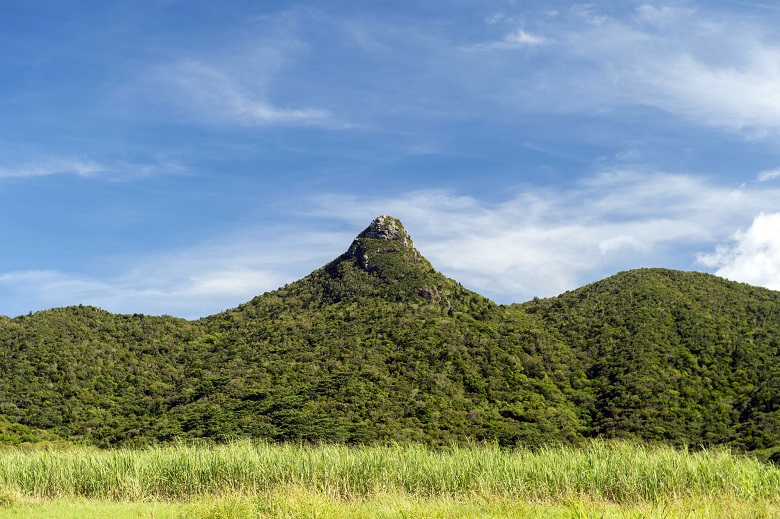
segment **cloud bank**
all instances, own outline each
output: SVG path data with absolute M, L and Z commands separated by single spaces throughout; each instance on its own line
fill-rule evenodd
M 567 189 L 554 190 L 528 187 L 501 203 L 488 203 L 469 196 L 456 196 L 446 192 L 416 192 L 396 198 L 369 201 L 343 196 L 322 197 L 318 214 L 335 219 L 350 213 L 350 222 L 357 227 L 377 214 L 389 212 L 402 219 L 421 251 L 438 269 L 468 286 L 501 302 L 520 302 L 535 296 L 552 296 L 623 270 L 642 267 L 663 267 L 690 270 L 713 265 L 696 262 L 707 251 L 728 240 L 733 231 L 752 219 L 758 210 L 780 210 L 780 190 L 751 185 L 732 187 L 714 184 L 702 177 L 659 173 L 610 172 L 588 179 Z
M 715 274 L 729 279 L 776 290 L 780 290 L 780 213 L 760 213 L 746 230 L 741 229 L 734 234 L 733 239 L 730 243 L 719 245 L 714 252 L 700 255 L 699 260 L 704 266 L 717 268 Z
M 302 231 L 290 234 L 281 233 L 264 241 L 257 241 L 257 228 L 236 235 L 218 238 L 183 249 L 121 258 L 100 258 L 95 262 L 103 265 L 101 273 L 78 273 L 49 270 L 16 271 L 0 274 L 0 289 L 7 294 L 23 294 L 26 307 L 14 306 L 9 313 L 17 315 L 53 307 L 86 304 L 97 306 L 118 313 L 165 314 L 189 318 L 201 317 L 234 307 L 256 296 L 302 277 L 342 253 L 333 245 L 348 240 L 347 236 Z
M 503 201 L 491 202 L 443 191 L 416 191 L 392 197 L 374 198 L 329 194 L 295 204 L 312 208 L 302 214 L 305 228 L 278 230 L 258 240 L 253 230 L 199 244 L 186 249 L 115 261 L 112 271 L 99 276 L 52 271 L 12 272 L 0 275 L 3 290 L 34 295 L 39 309 L 80 303 L 97 305 L 116 312 L 136 312 L 196 317 L 222 311 L 305 275 L 341 254 L 353 239 L 377 215 L 390 213 L 403 221 L 419 249 L 438 270 L 498 302 L 509 303 L 556 295 L 621 271 L 641 267 L 662 267 L 689 270 L 709 269 L 724 277 L 780 289 L 780 190 L 759 182 L 735 187 L 719 185 L 698 176 L 662 173 L 644 174 L 621 171 L 601 174 L 557 190 L 528 186 Z M 340 232 L 314 231 L 311 226 L 333 227 L 337 223 Z

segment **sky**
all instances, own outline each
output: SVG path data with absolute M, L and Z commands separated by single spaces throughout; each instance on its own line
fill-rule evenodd
M 83 304 L 118 313 L 166 314 L 190 319 L 217 313 L 301 278 L 340 255 L 376 215 L 389 214 L 402 220 L 420 252 L 441 272 L 502 305 L 556 295 L 626 270 L 650 266 L 704 272 L 780 291 L 780 5 L 764 0 L 646 2 L 642 1 L 428 0 L 388 2 L 337 1 L 103 0 L 3 0 L 0 15 L 0 315 L 15 316 L 54 307 Z

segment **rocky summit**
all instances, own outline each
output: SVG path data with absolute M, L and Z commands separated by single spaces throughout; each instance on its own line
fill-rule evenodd
M 355 261 L 358 266 L 364 270 L 371 272 L 385 268 L 389 268 L 389 263 L 394 263 L 402 257 L 413 262 L 418 262 L 427 269 L 433 269 L 429 264 L 419 253 L 415 248 L 412 240 L 402 223 L 398 219 L 388 215 L 382 215 L 373 220 L 370 225 L 357 236 L 350 246 L 347 252 L 340 259 L 350 259 Z
M 398 219 L 388 215 L 381 215 L 372 221 L 370 225 L 363 231 L 359 234 L 357 238 L 364 238 L 389 241 L 400 241 L 405 247 L 413 247 L 411 239 L 408 233 L 401 223 Z

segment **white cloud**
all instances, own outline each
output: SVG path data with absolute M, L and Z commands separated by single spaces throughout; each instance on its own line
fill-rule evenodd
M 772 170 L 767 170 L 760 172 L 757 176 L 757 181 L 764 182 L 780 178 L 780 167 Z
M 598 26 L 609 20 L 609 17 L 598 13 L 595 5 L 592 3 L 582 4 L 584 3 L 576 3 L 570 9 L 570 13 L 576 17 L 583 19 L 587 23 L 596 26 Z
M 236 124 L 253 126 L 261 125 L 323 124 L 329 121 L 330 115 L 326 110 L 314 108 L 283 108 L 275 106 L 264 98 L 263 78 L 255 78 L 250 81 L 242 81 L 237 74 L 232 74 L 227 70 L 195 60 L 182 60 L 158 68 L 152 78 L 155 88 L 160 87 L 167 102 L 173 104 L 183 114 L 203 122 Z
M 655 92 L 655 99 L 650 101 L 667 110 L 693 118 L 710 125 L 749 130 L 753 127 L 779 129 L 780 125 L 780 50 L 756 48 L 746 59 L 745 66 L 736 69 L 729 66 L 712 66 L 691 56 L 679 55 L 671 58 L 666 62 L 652 63 L 633 77 L 639 85 L 649 87 Z
M 507 17 L 503 11 L 499 11 L 485 18 L 485 23 L 489 25 L 494 25 L 506 21 Z
M 455 196 L 445 192 L 417 192 L 397 198 L 371 200 L 330 196 L 321 198 L 316 215 L 341 218 L 348 213 L 355 228 L 379 214 L 390 213 L 402 219 L 422 253 L 440 270 L 471 288 L 501 302 L 522 301 L 535 296 L 551 296 L 626 269 L 643 267 L 694 268 L 697 253 L 727 239 L 736 222 L 750 221 L 757 210 L 780 210 L 780 190 L 738 189 L 714 185 L 699 177 L 665 174 L 635 174 L 627 173 L 602 175 L 564 191 L 532 189 L 501 203 L 487 203 L 472 197 Z
M 107 168 L 99 163 L 89 159 L 74 157 L 61 157 L 45 160 L 25 163 L 18 166 L 10 167 L 0 167 L 0 178 L 24 178 L 45 176 L 61 174 L 70 174 L 85 177 L 91 176 L 105 172 Z
M 595 27 L 574 28 L 559 40 L 567 42 L 570 56 L 596 66 L 580 78 L 574 68 L 565 80 L 568 85 L 577 77 L 574 89 L 588 88 L 595 100 L 610 102 L 626 100 L 656 107 L 706 125 L 746 131 L 750 136 L 762 136 L 764 131 L 780 131 L 780 46 L 764 37 L 765 32 L 753 24 L 736 20 L 729 23 L 714 21 L 692 11 L 669 8 L 657 8 L 645 5 L 638 9 L 640 21 L 649 25 L 637 25 L 614 19 L 604 19 Z M 593 77 L 594 69 L 602 77 Z
M 545 37 L 527 32 L 521 29 L 515 31 L 505 35 L 501 40 L 474 44 L 468 49 L 477 50 L 512 49 L 527 47 L 532 47 L 544 45 L 551 43 L 551 40 Z
M 108 272 L 87 274 L 47 270 L 19 271 L 0 274 L 0 286 L 6 295 L 23 295 L 24 307 L 19 305 L 15 297 L 7 298 L 5 312 L 16 315 L 53 307 L 86 304 L 97 306 L 113 312 L 127 313 L 168 314 L 180 317 L 196 318 L 234 307 L 258 295 L 300 278 L 341 254 L 338 244 L 352 239 L 346 235 L 304 232 L 269 237 L 267 241 L 259 241 L 251 236 L 258 233 L 256 229 L 181 250 L 117 259 L 103 258 L 100 263 L 112 265 Z
M 180 161 L 163 158 L 146 162 L 131 162 L 123 160 L 110 160 L 98 161 L 83 157 L 55 157 L 43 160 L 24 162 L 15 166 L 0 167 L 0 178 L 29 178 L 59 175 L 75 175 L 81 177 L 98 177 L 111 180 L 122 180 L 160 175 L 176 175 L 185 173 L 189 170 L 186 165 Z
M 185 249 L 120 259 L 101 258 L 104 272 L 84 274 L 49 271 L 12 272 L 0 275 L 0 286 L 11 302 L 21 293 L 28 308 L 16 307 L 4 311 L 20 312 L 79 303 L 97 305 L 113 312 L 163 314 L 195 318 L 233 307 L 262 293 L 299 279 L 344 252 L 354 237 L 376 216 L 388 213 L 401 218 L 422 254 L 439 270 L 468 287 L 503 303 L 524 301 L 536 296 L 552 296 L 624 270 L 642 267 L 662 267 L 689 270 L 703 265 L 725 276 L 770 287 L 777 269 L 780 231 L 780 189 L 750 183 L 739 188 L 717 185 L 697 176 L 623 171 L 606 173 L 562 189 L 530 187 L 496 203 L 442 191 L 419 191 L 393 197 L 326 195 L 296 205 L 312 208 L 301 215 L 301 227 L 272 230 L 248 229 Z M 716 247 L 732 238 L 733 229 L 749 225 L 759 211 L 765 212 L 745 232 L 737 235 L 735 245 Z M 323 223 L 350 229 L 342 232 L 321 232 Z M 717 250 L 709 255 L 699 252 Z
M 473 45 L 466 49 L 485 51 L 525 47 L 545 48 L 544 60 L 523 59 L 495 51 L 488 62 L 482 54 L 476 68 L 487 63 L 485 89 L 497 90 L 494 95 L 506 103 L 534 111 L 588 113 L 617 111 L 629 103 L 653 107 L 697 124 L 737 131 L 749 138 L 763 138 L 780 133 L 780 46 L 771 25 L 731 12 L 728 17 L 716 11 L 644 4 L 627 16 L 604 15 L 594 4 L 580 4 L 556 19 L 526 18 L 523 29 L 508 34 L 497 40 Z M 502 75 L 487 74 L 493 70 L 502 70 Z
M 123 87 L 116 89 L 110 110 L 132 119 L 148 120 L 149 116 L 204 125 L 261 126 L 311 126 L 344 127 L 344 121 L 336 121 L 329 110 L 318 105 L 329 85 L 316 84 L 317 72 L 299 68 L 299 62 L 307 59 L 311 50 L 308 41 L 323 28 L 306 24 L 334 23 L 334 19 L 321 15 L 319 10 L 302 7 L 273 8 L 264 16 L 245 16 L 240 23 L 228 25 L 220 36 L 210 39 L 209 45 L 198 45 L 166 49 L 165 57 L 153 62 L 142 62 L 138 69 L 132 70 Z M 338 32 L 339 28 L 332 25 L 327 29 Z M 332 40 L 343 34 L 334 34 Z
M 689 16 L 694 14 L 692 10 L 687 10 L 667 5 L 658 7 L 648 4 L 644 4 L 636 8 L 637 17 L 641 21 L 653 25 L 660 26 L 664 26 L 674 22 L 684 16 Z
M 545 44 L 549 42 L 547 38 L 529 33 L 522 30 L 518 30 L 513 33 L 508 34 L 504 39 L 505 46 L 533 46 Z
M 40 281 L 53 279 L 59 276 L 56 271 L 46 270 L 30 270 L 28 271 L 18 271 L 5 273 L 0 276 L 0 283 L 7 284 L 30 281 Z
M 732 243 L 719 245 L 714 252 L 700 255 L 698 259 L 704 265 L 717 268 L 716 274 L 729 279 L 769 288 L 780 291 L 780 213 L 760 213 L 753 221 L 748 230 L 740 230 L 734 234 Z

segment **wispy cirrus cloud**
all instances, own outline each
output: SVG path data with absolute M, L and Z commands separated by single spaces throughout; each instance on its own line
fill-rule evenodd
M 247 18 L 233 28 L 234 32 L 224 35 L 205 47 L 199 45 L 194 48 L 175 47 L 155 60 L 146 62 L 133 72 L 125 87 L 119 88 L 116 97 L 119 105 L 133 108 L 125 115 L 135 118 L 162 117 L 169 120 L 204 126 L 260 127 L 265 126 L 314 126 L 328 128 L 345 126 L 323 103 L 319 90 L 310 86 L 303 78 L 310 75 L 302 66 L 310 52 L 312 33 L 318 33 L 321 29 L 307 24 L 317 24 L 322 17 L 317 9 L 305 7 L 279 6 L 267 10 L 272 13 Z
M 152 75 L 151 82 L 162 88 L 162 92 L 168 103 L 172 103 L 181 114 L 201 121 L 205 121 L 253 126 L 262 125 L 326 124 L 331 120 L 331 115 L 327 110 L 316 108 L 284 108 L 274 105 L 265 98 L 259 84 L 250 82 L 244 83 L 228 71 L 201 61 L 188 59 L 159 66 Z
M 760 135 L 761 130 L 780 130 L 780 44 L 768 36 L 765 30 L 750 20 L 715 18 L 716 14 L 666 7 L 658 8 L 643 4 L 637 10 L 637 22 L 607 18 L 598 27 L 572 31 L 567 42 L 583 60 L 592 62 L 607 80 L 597 87 L 607 87 L 615 99 L 624 99 L 656 107 L 706 125 L 743 130 Z
M 47 159 L 31 161 L 23 161 L 16 165 L 0 166 L 0 178 L 15 178 L 19 179 L 52 176 L 57 175 L 74 175 L 80 177 L 98 177 L 111 180 L 126 180 L 160 175 L 183 174 L 188 171 L 186 164 L 178 160 L 164 158 L 145 161 L 131 161 L 116 158 L 101 160 L 96 160 L 85 157 L 53 157 Z
M 515 49 L 525 47 L 534 47 L 548 44 L 553 42 L 551 40 L 543 36 L 531 33 L 521 29 L 519 29 L 504 35 L 500 40 L 494 41 L 484 42 L 473 44 L 467 48 L 471 50 Z
M 757 180 L 760 182 L 765 182 L 773 180 L 780 178 L 780 167 L 775 169 L 762 171 L 757 176 Z
M 535 46 L 540 51 L 533 62 L 500 53 L 496 57 L 506 74 L 504 83 L 491 82 L 486 88 L 504 88 L 503 98 L 527 108 L 589 113 L 634 104 L 656 108 L 695 123 L 740 132 L 751 139 L 780 134 L 780 43 L 769 26 L 735 12 L 724 13 L 712 10 L 642 4 L 631 13 L 617 15 L 594 4 L 578 4 L 555 18 L 541 14 L 524 16 L 521 27 L 491 42 L 475 44 L 467 48 L 485 51 Z M 491 32 L 517 17 L 503 13 L 486 21 Z M 516 91 L 515 100 L 508 86 Z
M 25 178 L 64 174 L 76 175 L 84 177 L 97 175 L 106 171 L 107 167 L 91 159 L 75 157 L 61 157 L 23 163 L 15 166 L 0 166 L 0 178 Z
M 656 6 L 649 4 L 642 4 L 635 9 L 636 17 L 639 21 L 656 26 L 667 26 L 676 23 L 684 18 L 688 18 L 695 15 L 695 11 L 691 9 L 687 9 L 668 5 Z

